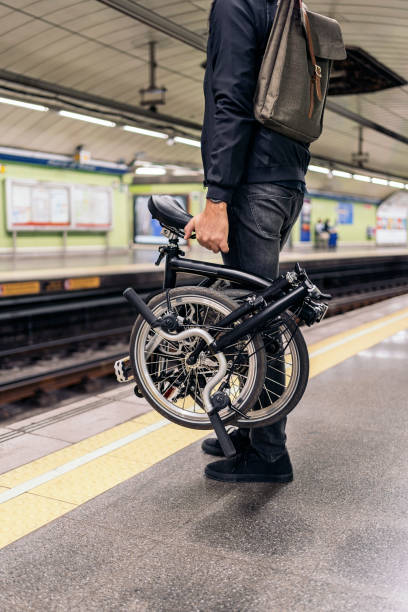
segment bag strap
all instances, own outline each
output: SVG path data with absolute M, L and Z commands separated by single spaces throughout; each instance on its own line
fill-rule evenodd
M 299 0 L 300 10 L 306 33 L 307 44 L 313 67 L 313 73 L 310 79 L 310 106 L 308 116 L 311 120 L 314 108 L 314 92 L 316 89 L 316 94 L 320 102 L 323 98 L 321 88 L 321 79 L 322 75 L 321 68 L 317 63 L 315 55 L 310 23 L 308 16 L 307 11 L 303 5 L 303 0 Z

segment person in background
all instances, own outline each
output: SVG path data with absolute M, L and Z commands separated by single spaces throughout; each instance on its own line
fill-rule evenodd
M 322 241 L 321 234 L 323 230 L 323 224 L 321 218 L 319 218 L 315 225 L 314 231 L 315 247 L 316 248 L 321 248 L 322 244 Z
M 205 109 L 201 141 L 204 172 L 204 186 L 208 187 L 205 209 L 186 224 L 185 237 L 189 238 L 194 230 L 200 244 L 216 253 L 222 252 L 225 265 L 272 279 L 278 276 L 279 254 L 301 210 L 305 189 L 305 175 L 310 160 L 309 147 L 267 128 L 255 120 L 253 106 L 258 75 L 277 7 L 277 0 L 214 0 L 210 10 L 206 68 L 204 80 Z M 229 434 L 239 454 L 231 459 L 225 459 L 209 464 L 205 471 L 207 477 L 230 482 L 287 482 L 293 479 L 292 467 L 286 447 L 286 417 L 273 425 L 252 430 L 238 429 Z M 223 456 L 218 440 L 214 438 L 204 440 L 202 447 L 207 454 Z
M 322 230 L 320 234 L 321 240 L 321 244 L 323 248 L 329 248 L 329 241 L 331 228 L 329 219 L 326 219 L 323 224 Z
M 330 229 L 328 243 L 328 248 L 334 250 L 337 248 L 338 234 L 337 229 L 335 225 L 333 225 Z

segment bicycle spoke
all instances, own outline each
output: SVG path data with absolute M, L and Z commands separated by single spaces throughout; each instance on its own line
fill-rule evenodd
M 286 389 L 287 385 L 286 385 L 275 380 L 270 378 L 271 377 L 265 376 L 265 380 L 267 380 L 273 383 Z
M 190 370 L 186 381 L 186 391 L 188 391 L 189 387 L 189 383 L 191 375 L 192 370 Z M 183 404 L 182 408 L 184 411 L 186 398 L 188 394 L 188 393 L 186 392 L 183 399 Z

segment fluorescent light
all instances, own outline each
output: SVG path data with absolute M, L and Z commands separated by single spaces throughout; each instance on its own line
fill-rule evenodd
M 325 174 L 329 174 L 330 170 L 327 168 L 319 166 L 311 165 L 309 165 L 308 170 L 313 171 L 311 172 L 316 172 Z
M 355 174 L 353 176 L 354 180 L 356 180 L 364 182 L 371 182 L 371 177 L 365 175 L 361 175 Z
M 374 177 L 373 176 L 372 181 L 374 184 L 383 185 L 385 186 L 388 185 L 388 180 L 382 178 L 376 177 Z
M 162 175 L 166 174 L 166 170 L 164 167 L 158 166 L 147 166 L 143 167 L 138 167 L 135 172 L 135 174 L 140 175 L 151 176 L 155 176 Z
M 168 134 L 151 130 L 148 130 L 143 128 L 139 128 L 135 126 L 125 125 L 124 127 L 123 125 L 123 130 L 144 135 L 159 138 L 166 139 L 168 138 Z
M 352 178 L 352 174 L 351 173 L 338 170 L 333 170 L 332 172 L 333 176 L 350 179 Z
M 105 126 L 108 127 L 115 127 L 116 123 L 107 120 L 86 115 L 76 113 L 68 111 L 61 110 L 57 112 L 61 115 L 61 116 L 74 119 Z
M 49 110 L 49 108 L 45 106 L 16 100 L 0 97 L 0 103 L 2 103 L 20 107 L 44 112 Z
M 405 184 L 405 189 L 408 190 L 408 184 Z
M 404 184 L 400 182 L 396 181 L 389 181 L 389 186 L 392 187 L 400 189 L 404 189 Z
M 175 142 L 188 145 L 197 147 L 201 147 L 201 145 L 200 141 L 195 140 L 187 138 L 176 136 L 174 139 Z
M 172 171 L 173 176 L 197 176 L 199 173 L 199 171 L 190 169 L 191 168 L 177 168 Z

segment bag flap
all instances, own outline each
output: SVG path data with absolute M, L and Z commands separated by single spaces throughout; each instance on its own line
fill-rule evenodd
M 312 12 L 308 10 L 307 13 L 309 19 L 314 49 L 316 57 L 324 58 L 332 60 L 343 60 L 347 58 L 347 55 L 339 23 L 335 20 L 317 13 Z

